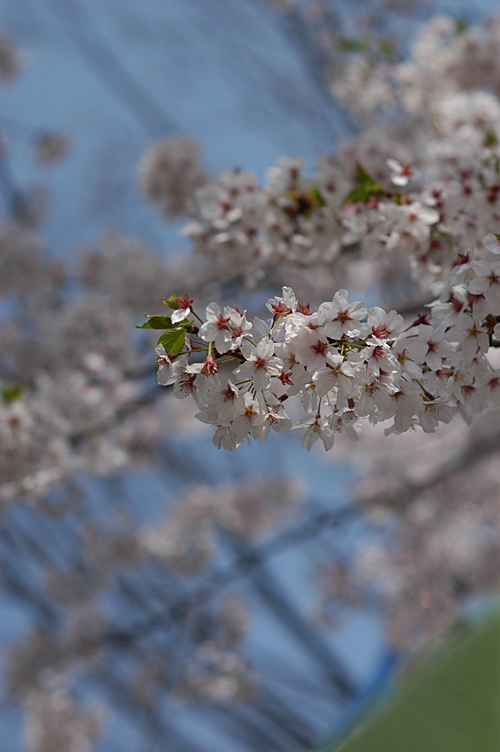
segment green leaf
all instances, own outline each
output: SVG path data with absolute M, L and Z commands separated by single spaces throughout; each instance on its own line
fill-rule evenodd
M 14 387 L 3 387 L 1 391 L 2 391 L 2 395 L 4 402 L 9 403 L 13 402 L 22 397 L 23 390 L 21 386 L 16 386 Z
M 158 343 L 163 345 L 168 354 L 175 354 L 181 352 L 182 349 L 185 343 L 185 334 L 184 327 L 179 326 L 167 331 L 159 337 Z
M 170 317 L 164 316 L 151 316 L 144 324 L 140 325 L 135 325 L 135 328 L 144 329 L 170 329 L 172 326 L 172 322 Z
M 178 300 L 179 302 L 179 296 L 178 296 L 174 293 L 173 293 L 167 298 L 163 298 L 163 301 L 165 305 L 166 305 L 173 310 L 178 310 L 180 307 Z
M 362 184 L 369 183 L 373 183 L 377 182 L 374 179 L 358 161 L 356 164 L 356 174 L 358 179 Z
M 485 132 L 485 138 L 484 140 L 485 146 L 492 147 L 498 146 L 499 141 L 497 135 L 495 131 L 492 127 L 488 127 Z
M 379 39 L 378 44 L 381 54 L 385 57 L 390 60 L 396 58 L 397 49 L 393 40 L 389 38 L 384 37 Z
M 349 202 L 354 203 L 365 201 L 374 196 L 380 195 L 384 193 L 384 189 L 380 183 L 376 182 L 374 178 L 369 174 L 361 164 L 357 163 L 356 166 L 356 174 L 359 181 L 360 185 L 354 187 L 345 199 L 345 203 Z
M 353 189 L 351 191 L 346 198 L 345 203 L 349 202 L 354 203 L 365 201 L 374 196 L 380 195 L 384 193 L 383 187 L 378 183 L 374 182 L 357 186 Z
M 343 50 L 347 52 L 358 52 L 369 49 L 369 42 L 367 38 L 361 37 L 347 37 L 339 36 L 338 41 L 339 47 Z
M 316 208 L 320 208 L 326 206 L 326 202 L 323 196 L 319 190 L 316 186 L 312 186 L 309 191 L 309 195 L 314 204 Z

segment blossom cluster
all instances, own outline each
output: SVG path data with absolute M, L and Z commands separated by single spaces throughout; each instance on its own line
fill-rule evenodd
M 185 214 L 185 204 L 194 191 L 206 182 L 207 178 L 199 162 L 199 147 L 188 137 L 181 135 L 167 137 L 148 146 L 139 165 L 139 182 L 142 192 L 151 203 L 161 203 L 164 216 L 169 219 L 174 219 Z
M 317 168 L 309 169 L 304 160 L 296 156 L 283 157 L 266 174 L 266 180 L 261 184 L 254 173 L 240 170 L 225 172 L 194 192 L 189 209 L 190 219 L 184 230 L 195 246 L 193 264 L 207 257 L 223 277 L 238 280 L 253 288 L 263 280 L 305 289 L 308 298 L 326 291 L 326 286 L 343 276 L 342 286 L 354 285 L 349 262 L 353 255 L 367 261 L 375 278 L 400 260 L 424 289 L 449 272 L 459 245 L 468 244 L 497 229 L 499 217 L 500 103 L 493 84 L 494 74 L 481 77 L 488 49 L 491 70 L 497 64 L 492 53 L 498 39 L 500 24 L 492 22 L 485 41 L 478 30 L 461 31 L 453 18 L 440 16 L 425 24 L 412 45 L 409 59 L 402 63 L 374 62 L 360 54 L 344 63 L 344 78 L 336 76 L 332 91 L 354 112 L 356 103 L 366 110 L 381 108 L 397 116 L 372 125 L 351 139 L 338 143 L 335 155 L 320 156 Z M 485 81 L 492 79 L 492 86 L 485 92 Z M 479 61 L 469 61 L 474 53 Z M 319 266 L 323 274 L 314 273 Z
M 171 321 L 168 317 L 151 317 L 145 327 L 166 329 L 156 348 L 159 384 L 174 386 L 175 397 L 193 396 L 200 410 L 196 417 L 214 427 L 213 444 L 232 450 L 251 437 L 264 441 L 272 430 L 282 434 L 293 428 L 304 428 L 303 445 L 308 449 L 320 438 L 326 450 L 332 448 L 336 434 L 345 432 L 358 439 L 364 417 L 374 423 L 393 420 L 386 433 L 402 433 L 418 425 L 428 434 L 458 413 L 467 421 L 486 407 L 500 405 L 500 372 L 488 365 L 487 351 L 500 337 L 500 243 L 494 234 L 484 237 L 484 258 L 475 258 L 473 250 L 460 256 L 439 299 L 407 326 L 402 315 L 375 306 L 368 309 L 363 301 L 350 302 L 347 290 L 336 291 L 331 301 L 321 303 L 315 312 L 299 302 L 291 288 L 284 287 L 281 295 L 268 300 L 267 307 L 273 317 L 267 321 L 255 317 L 251 323 L 237 308 L 212 303 L 206 307 L 206 320 L 198 327 L 190 317 L 193 301 L 173 295 L 164 301 L 174 309 Z

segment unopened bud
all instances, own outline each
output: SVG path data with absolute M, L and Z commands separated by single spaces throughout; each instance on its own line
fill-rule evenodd
M 163 298 L 163 302 L 171 309 L 173 310 L 177 310 L 181 307 L 179 302 L 179 298 L 180 297 L 173 293 L 167 298 Z
M 201 373 L 208 376 L 217 373 L 218 369 L 218 364 L 214 361 L 213 357 L 209 356 L 205 361 Z

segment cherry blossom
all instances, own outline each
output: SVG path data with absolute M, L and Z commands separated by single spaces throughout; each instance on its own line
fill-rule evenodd
M 231 337 L 230 320 L 239 314 L 227 306 L 223 315 L 216 303 L 206 306 L 207 320 L 186 345 L 187 353 L 176 355 L 165 382 L 177 377 L 174 393 L 181 397 L 193 394 L 202 411 L 197 417 L 214 426 L 214 443 L 232 450 L 251 437 L 264 441 L 272 428 L 279 433 L 306 426 L 303 443 L 308 450 L 319 437 L 327 450 L 333 447 L 335 431 L 342 432 L 347 411 L 356 437 L 360 434 L 358 418 L 368 418 L 371 423 L 395 419 L 385 433 L 401 433 L 419 425 L 427 433 L 434 432 L 439 423 L 448 423 L 457 412 L 467 420 L 496 400 L 495 379 L 485 379 L 489 367 L 485 359 L 491 344 L 491 337 L 500 331 L 495 296 L 488 297 L 472 293 L 492 274 L 489 264 L 472 261 L 460 265 L 461 274 L 457 276 L 456 267 L 450 269 L 446 283 L 445 303 L 436 300 L 430 306 L 431 313 L 422 313 L 404 330 L 404 318 L 394 310 L 387 312 L 377 305 L 369 309 L 363 301 L 350 302 L 347 290 L 338 291 L 331 302 L 322 302 L 316 311 L 300 307 L 292 288 L 284 287 L 281 295 L 268 300 L 267 308 L 274 316 L 267 322 L 257 318 L 252 326 L 245 318 L 245 334 L 229 344 Z M 196 337 L 208 340 L 207 351 L 212 366 L 209 370 L 201 364 L 188 365 L 189 352 L 196 350 Z M 297 399 L 307 415 L 293 423 L 283 409 L 284 401 Z M 210 348 L 217 341 L 222 342 L 215 359 Z M 163 368 L 161 357 L 171 358 L 159 351 L 159 365 Z M 218 370 L 220 365 L 228 375 L 223 377 Z
M 274 345 L 271 340 L 261 339 L 256 346 L 249 342 L 245 342 L 242 347 L 242 353 L 245 358 L 245 363 L 237 368 L 234 372 L 235 377 L 242 381 L 249 380 L 253 380 L 254 387 L 259 392 L 266 389 L 271 385 L 271 376 L 278 376 L 282 369 L 283 365 L 281 359 L 274 355 Z
M 394 159 L 387 159 L 386 162 L 393 174 L 391 174 L 391 182 L 400 187 L 405 187 L 413 176 L 413 170 L 411 164 L 402 164 Z

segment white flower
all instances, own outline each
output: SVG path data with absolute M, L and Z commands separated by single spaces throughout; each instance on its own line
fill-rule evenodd
M 484 294 L 486 300 L 489 306 L 489 312 L 495 315 L 500 315 L 500 264 L 497 262 L 493 264 L 483 260 L 471 261 L 471 267 L 477 276 L 468 283 L 468 290 L 474 295 L 479 295 Z
M 426 343 L 421 339 L 417 337 L 412 337 L 404 333 L 397 338 L 392 347 L 393 354 L 405 373 L 412 378 L 416 379 L 421 377 L 423 369 L 417 364 L 423 362 L 428 349 Z
M 246 318 L 245 311 L 242 315 L 235 309 L 228 308 L 224 310 L 232 311 L 230 315 L 229 324 L 232 341 L 229 349 L 234 350 L 240 347 L 245 337 L 249 335 L 252 329 L 252 324 Z
M 245 401 L 243 396 L 238 389 L 230 380 L 225 381 L 215 376 L 214 378 L 207 381 L 207 386 L 206 391 L 203 397 L 203 402 L 209 406 L 217 410 L 218 420 L 223 421 L 231 420 L 237 415 L 242 415 L 245 411 Z
M 425 433 L 434 433 L 436 428 L 440 422 L 449 423 L 453 417 L 455 413 L 454 409 L 449 405 L 438 402 L 425 402 L 423 413 L 419 416 L 418 421 Z
M 175 381 L 175 377 L 173 377 L 172 363 L 163 345 L 161 343 L 155 347 L 156 361 L 158 366 L 157 379 L 159 385 L 165 386 L 171 384 Z
M 352 386 L 350 379 L 355 376 L 357 369 L 334 349 L 326 355 L 326 366 L 317 370 L 313 377 L 316 394 L 321 398 L 334 388 L 338 388 L 338 392 L 340 396 L 347 396 L 351 390 Z
M 331 322 L 325 328 L 327 335 L 334 339 L 340 339 L 344 334 L 348 334 L 359 327 L 361 319 L 367 315 L 367 308 L 365 303 L 361 301 L 356 301 L 349 303 L 349 294 L 347 290 L 341 290 L 335 293 L 332 303 L 322 303 L 319 311 L 323 311 Z
M 401 213 L 405 215 L 407 219 L 412 223 L 421 223 L 425 225 L 432 225 L 438 222 L 440 218 L 440 216 L 438 212 L 426 206 L 422 206 L 419 202 L 414 202 L 414 203 L 404 206 L 399 207 Z
M 461 415 L 468 424 L 471 424 L 474 414 L 478 413 L 487 407 L 488 401 L 488 393 L 481 385 L 469 383 L 461 387 L 458 405 L 457 406 Z
M 474 357 L 478 351 L 485 353 L 489 350 L 489 337 L 487 332 L 470 316 L 466 314 L 461 314 L 456 320 L 454 326 L 448 334 L 449 339 L 454 342 L 458 342 L 460 346 L 460 350 L 465 359 L 468 360 Z
M 217 303 L 213 302 L 206 307 L 206 315 L 207 321 L 200 327 L 199 336 L 204 340 L 208 342 L 213 341 L 218 352 L 222 354 L 228 351 L 231 346 L 233 337 L 230 326 L 231 315 L 235 311 L 227 306 L 224 310 L 224 316 L 221 312 Z
M 456 348 L 449 342 L 445 338 L 446 326 L 442 324 L 437 327 L 424 325 L 420 325 L 419 330 L 419 337 L 426 345 L 427 351 L 424 356 L 426 362 L 433 371 L 441 368 L 443 359 L 454 353 Z
M 484 388 L 487 394 L 488 401 L 490 405 L 496 407 L 500 406 L 500 371 L 496 371 L 490 375 L 484 386 Z
M 338 413 L 333 414 L 328 421 L 334 433 L 340 434 L 344 432 L 357 441 L 362 436 L 362 425 L 357 415 L 349 408 Z
M 235 416 L 231 423 L 232 430 L 242 442 L 250 432 L 255 439 L 260 438 L 261 432 L 261 424 L 256 423 L 261 415 L 261 408 L 258 402 L 252 398 L 249 392 L 244 393 L 244 412 Z
M 177 297 L 177 303 L 179 308 L 172 311 L 171 318 L 172 323 L 176 324 L 184 320 L 188 317 L 191 312 L 191 305 L 194 300 L 190 300 L 187 294 L 184 294 L 183 298 Z
M 268 388 L 271 383 L 271 376 L 277 376 L 282 372 L 283 363 L 280 358 L 274 356 L 274 343 L 270 340 L 262 338 L 256 346 L 244 341 L 242 348 L 242 353 L 246 360 L 243 364 L 234 371 L 234 375 L 239 380 L 244 381 L 252 379 L 256 390 L 260 391 Z
M 276 167 L 270 168 L 266 171 L 266 176 L 271 182 L 277 192 L 284 192 L 292 185 L 296 183 L 305 164 L 304 160 L 298 157 L 281 157 L 278 162 Z
M 277 296 L 268 300 L 266 306 L 273 315 L 285 316 L 295 311 L 297 306 L 297 301 L 293 290 L 289 287 L 283 286 L 282 291 L 282 297 Z
M 262 442 L 266 439 L 271 429 L 271 428 L 278 433 L 284 433 L 288 431 L 292 428 L 292 422 L 286 414 L 281 406 L 281 405 L 275 407 L 269 406 L 267 407 L 267 411 L 260 414 L 255 420 L 255 425 L 258 433 L 258 437 Z
M 500 241 L 496 234 L 490 233 L 483 238 L 483 243 L 487 250 L 491 253 L 496 255 L 500 254 Z
M 309 451 L 313 444 L 320 438 L 326 451 L 330 450 L 333 446 L 335 437 L 333 431 L 323 419 L 317 416 L 307 416 L 300 421 L 299 420 L 299 425 L 307 426 L 307 430 L 305 432 L 303 437 L 302 446 Z
M 421 402 L 419 388 L 412 382 L 401 381 L 398 391 L 390 394 L 391 406 L 390 410 L 383 413 L 382 417 L 384 420 L 390 417 L 394 416 L 394 424 L 392 432 L 397 434 L 405 432 L 410 429 L 413 424 L 414 415 L 418 414 L 420 403 Z
M 404 323 L 404 318 L 393 309 L 388 313 L 378 306 L 374 306 L 368 311 L 367 323 L 370 328 L 370 335 L 378 339 L 394 339 L 400 334 Z
M 183 356 L 173 363 L 173 376 L 175 376 L 174 395 L 177 399 L 182 399 L 192 395 L 196 402 L 201 407 L 198 393 L 198 389 L 195 383 L 197 376 L 199 379 L 199 370 L 188 364 L 187 356 Z M 201 368 L 203 364 L 196 364 Z
M 356 414 L 360 417 L 368 417 L 375 418 L 379 412 L 386 413 L 390 411 L 392 407 L 391 396 L 388 387 L 378 379 L 374 378 L 372 374 L 365 373 L 361 387 L 359 397 L 356 402 L 355 409 Z
M 466 302 L 465 295 L 454 287 L 446 287 L 441 294 L 440 299 L 431 304 L 432 315 L 434 320 L 440 320 L 444 323 L 449 324 L 453 322 L 464 310 L 466 306 Z
M 259 339 L 264 338 L 269 339 L 270 335 L 270 324 L 259 317 L 255 316 L 253 320 L 253 327 L 257 333 Z
M 391 177 L 392 183 L 400 187 L 406 186 L 413 175 L 413 170 L 410 164 L 406 163 L 402 165 L 401 163 L 394 159 L 387 159 L 386 163 L 392 172 Z
M 307 327 L 302 327 L 293 339 L 293 346 L 295 350 L 295 356 L 296 360 L 311 371 L 321 368 L 325 365 L 325 358 L 328 352 L 329 344 L 325 332 L 320 330 L 314 330 Z
M 388 344 L 382 340 L 370 339 L 367 348 L 363 350 L 363 355 L 367 365 L 367 371 L 372 374 L 378 377 L 382 374 L 393 374 L 399 372 L 400 366 Z
M 214 445 L 219 449 L 222 447 L 228 451 L 233 451 L 243 443 L 233 431 L 232 431 L 230 426 L 220 425 L 214 425 L 214 431 L 212 440 Z

